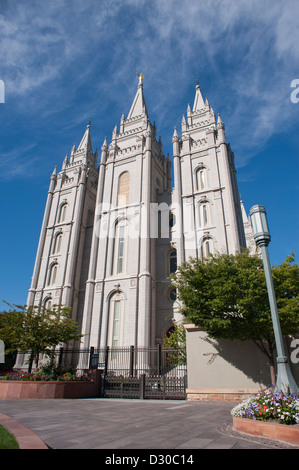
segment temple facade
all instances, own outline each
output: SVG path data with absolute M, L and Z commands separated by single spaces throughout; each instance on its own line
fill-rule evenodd
M 51 177 L 32 280 L 26 305 L 43 305 L 49 307 L 55 304 L 71 307 L 73 319 L 77 321 L 82 334 L 81 347 L 85 349 L 92 347 L 153 346 L 162 342 L 178 316 L 176 312 L 176 293 L 169 280 L 169 275 L 176 271 L 178 265 L 190 257 L 208 257 L 210 253 L 234 253 L 245 247 L 253 247 L 251 226 L 239 196 L 233 152 L 226 140 L 224 124 L 218 114 L 217 118 L 208 101 L 203 99 L 199 85 L 196 85 L 193 108 L 189 104 L 182 119 L 181 134 L 175 129 L 172 137 L 173 157 L 165 156 L 155 124 L 150 121 L 144 97 L 143 76 L 140 75 L 136 94 L 127 117 L 123 114 L 112 132 L 111 142 L 104 141 L 99 160 L 97 152 L 93 152 L 90 122 L 78 147 L 73 146 L 70 155 L 65 158 L 60 171 L 55 169 Z M 173 164 L 174 180 L 172 186 L 171 171 Z

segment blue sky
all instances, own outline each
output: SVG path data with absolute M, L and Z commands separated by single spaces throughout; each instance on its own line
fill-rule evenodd
M 110 142 L 114 125 L 119 124 L 122 113 L 128 114 L 138 83 L 134 68 L 144 74 L 144 93 L 151 122 L 156 121 L 158 133 L 162 138 L 164 153 L 172 154 L 171 139 L 175 125 L 180 132 L 181 119 L 190 101 L 192 107 L 197 76 L 204 96 L 208 98 L 216 114 L 220 113 L 226 128 L 226 137 L 234 152 L 240 193 L 248 214 L 251 206 L 260 204 L 266 207 L 272 239 L 269 249 L 271 264 L 280 264 L 290 252 L 299 253 L 298 221 L 299 151 L 298 131 L 299 123 L 299 104 L 291 101 L 291 82 L 299 78 L 299 4 L 297 0 L 274 1 L 212 0 L 54 0 L 50 1 L 18 0 L 0 0 L 0 78 L 5 83 L 5 103 L 0 103 L 0 165 L 1 243 L 0 298 L 12 303 L 26 304 L 50 178 L 55 165 L 60 169 L 65 155 L 70 153 L 73 143 L 79 144 L 90 118 L 93 148 L 99 150 L 105 138 Z

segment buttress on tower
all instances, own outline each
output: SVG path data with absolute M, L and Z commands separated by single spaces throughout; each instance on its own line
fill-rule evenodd
M 34 269 L 27 305 L 46 305 L 60 304 L 72 308 L 72 318 L 77 321 L 82 334 L 81 349 L 93 347 L 150 346 L 163 342 L 168 330 L 172 327 L 176 312 L 175 292 L 168 278 L 178 265 L 192 257 L 206 257 L 211 253 L 234 253 L 244 247 L 250 247 L 252 240 L 251 228 L 239 196 L 233 152 L 226 141 L 224 125 L 219 115 L 217 119 L 208 101 L 203 99 L 199 85 L 196 86 L 193 108 L 188 105 L 186 115 L 182 117 L 181 137 L 174 128 L 173 141 L 174 189 L 171 185 L 171 159 L 163 154 L 161 138 L 157 138 L 156 125 L 150 121 L 143 93 L 143 76 L 140 75 L 137 91 L 127 117 L 121 116 L 119 126 L 115 126 L 110 144 L 105 139 L 102 146 L 99 165 L 97 165 L 98 154 L 92 150 L 90 122 L 77 149 L 75 145 L 65 158 L 60 172 L 54 171 L 51 177 Z

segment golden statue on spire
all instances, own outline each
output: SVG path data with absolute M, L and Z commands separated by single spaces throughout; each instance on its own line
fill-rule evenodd
M 144 75 L 141 73 L 139 73 L 135 68 L 135 71 L 137 75 L 139 78 L 139 84 L 142 84 L 143 82 Z

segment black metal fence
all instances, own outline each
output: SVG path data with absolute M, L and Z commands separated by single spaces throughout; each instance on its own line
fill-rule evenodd
M 168 348 L 158 345 L 157 347 L 141 348 L 128 347 L 124 348 L 111 349 L 108 347 L 103 350 L 92 350 L 90 353 L 90 367 L 101 368 L 103 373 L 101 396 L 107 398 L 154 399 L 186 399 L 186 394 L 187 380 L 186 353 L 185 349 Z
M 155 347 L 137 348 L 133 346 L 120 348 L 113 348 L 107 347 L 99 349 L 93 348 L 82 350 L 61 348 L 46 354 L 41 354 L 39 366 L 45 365 L 51 361 L 57 366 L 67 369 L 71 367 L 79 373 L 84 369 L 102 369 L 101 396 L 109 398 L 186 399 L 187 376 L 186 355 L 185 349 L 167 348 L 160 345 Z
M 115 349 L 107 347 L 103 349 L 91 349 L 90 354 L 90 368 L 99 368 L 103 369 L 105 375 L 122 375 L 126 377 L 138 377 L 143 374 L 150 375 L 185 375 L 186 369 L 186 354 L 184 349 L 167 348 L 159 345 L 157 347 L 137 348 L 133 346 Z
M 186 353 L 185 349 L 169 348 L 159 345 L 155 347 L 141 347 L 135 348 L 134 346 L 119 348 L 115 348 L 107 347 L 98 349 L 93 347 L 89 349 L 70 349 L 60 348 L 48 353 L 40 354 L 40 366 L 49 362 L 51 358 L 55 364 L 66 368 L 73 367 L 78 369 L 82 368 L 97 369 L 102 369 L 105 375 L 121 375 L 125 377 L 138 377 L 143 374 L 161 376 L 161 375 L 184 376 L 186 373 Z M 18 353 L 18 355 L 22 354 L 29 356 L 28 352 Z

